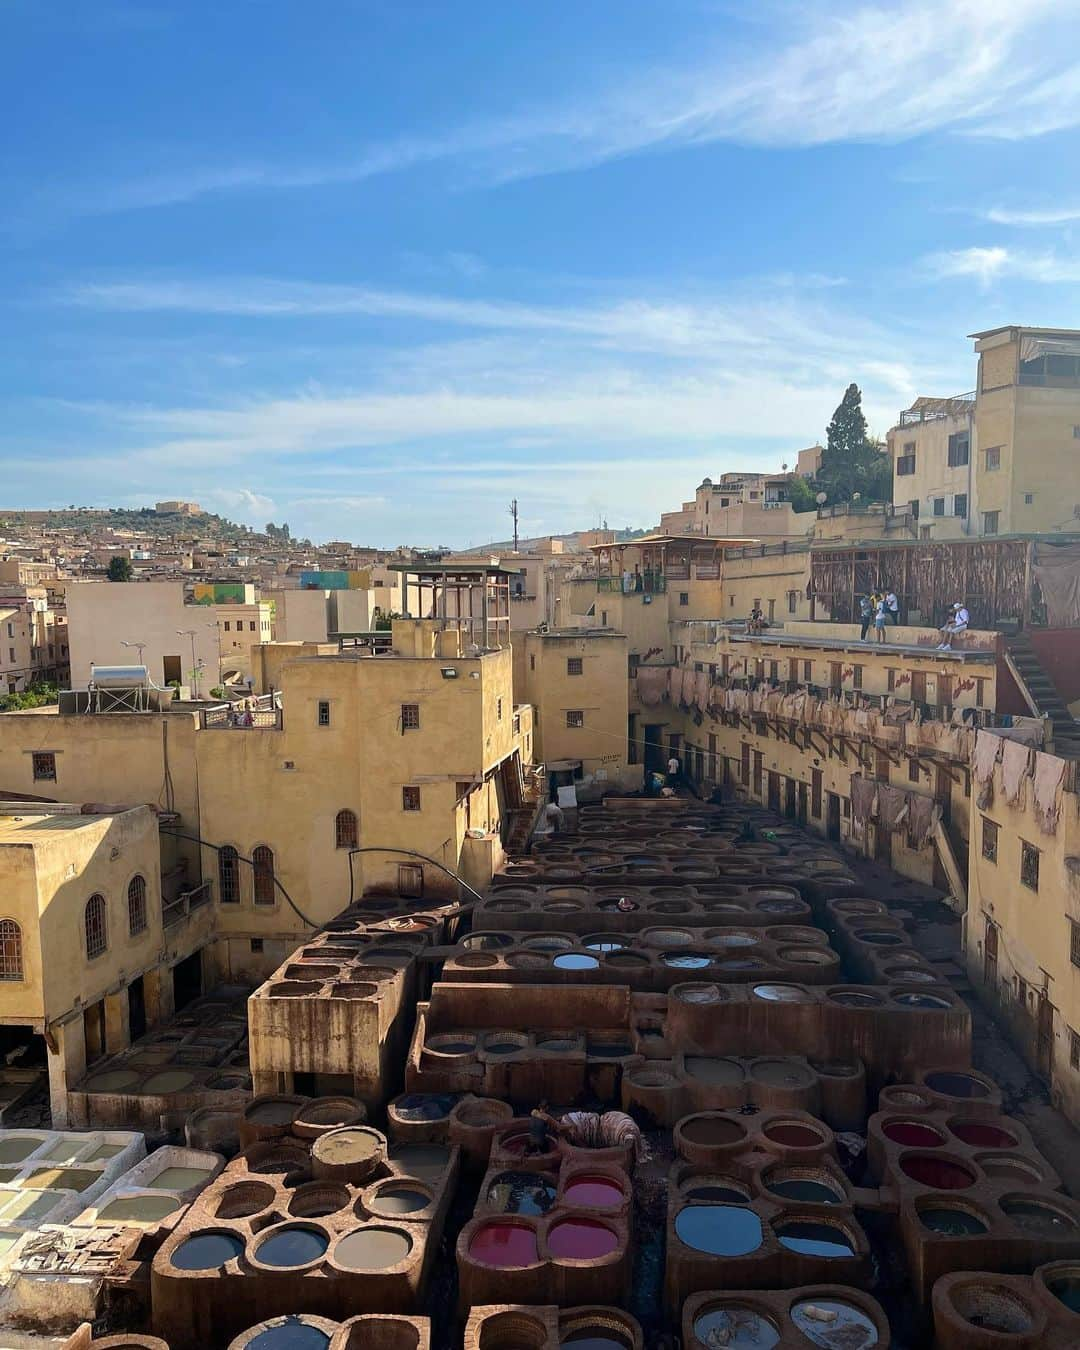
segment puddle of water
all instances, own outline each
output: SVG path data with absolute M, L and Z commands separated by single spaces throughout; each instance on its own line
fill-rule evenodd
M 756 1250 L 761 1246 L 763 1235 L 761 1222 L 757 1214 L 749 1208 L 734 1206 L 689 1204 L 676 1215 L 675 1233 L 686 1246 L 712 1255 L 732 1257 L 745 1255 Z
M 372 1208 L 383 1214 L 405 1214 L 414 1213 L 424 1209 L 430 1204 L 431 1198 L 423 1192 L 403 1186 L 392 1186 L 383 1188 L 372 1201 Z
M 666 966 L 678 968 L 693 969 L 701 969 L 707 967 L 710 963 L 710 957 L 701 954 L 687 953 L 665 953 L 661 959 Z
M 583 1328 L 571 1333 L 561 1340 L 560 1344 L 564 1346 L 573 1346 L 577 1350 L 627 1350 L 626 1342 L 616 1337 L 604 1334 L 604 1329 L 598 1328 Z

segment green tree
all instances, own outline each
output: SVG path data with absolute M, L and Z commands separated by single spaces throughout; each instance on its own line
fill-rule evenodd
M 788 497 L 794 512 L 801 513 L 816 511 L 817 507 L 816 496 L 816 490 L 811 481 L 797 475 L 788 484 Z
M 122 555 L 116 555 L 109 561 L 107 572 L 109 582 L 128 582 L 132 580 L 133 570 L 130 560 Z
M 860 388 L 854 382 L 848 386 L 827 429 L 827 440 L 816 479 L 816 486 L 827 494 L 828 504 L 850 502 L 856 492 L 866 502 L 887 499 L 891 496 L 891 476 L 887 459 L 881 452 L 880 444 L 869 436 L 866 419 L 862 410 Z

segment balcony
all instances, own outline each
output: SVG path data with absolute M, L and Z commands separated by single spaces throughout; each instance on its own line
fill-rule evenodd
M 976 390 L 963 394 L 942 399 L 920 399 L 915 406 L 900 413 L 899 426 L 906 427 L 951 417 L 961 416 L 971 411 L 977 396 Z
M 636 573 L 628 577 L 624 589 L 623 578 L 619 576 L 602 576 L 597 578 L 597 591 L 611 593 L 640 594 L 656 594 L 665 593 L 667 588 L 665 575 L 657 573 L 647 572 L 645 573 Z
M 167 929 L 180 923 L 191 914 L 211 903 L 213 898 L 212 881 L 208 880 L 192 890 L 182 893 L 176 900 L 162 905 L 163 926 Z
M 250 731 L 256 729 L 282 730 L 283 725 L 283 711 L 280 707 L 264 708 L 257 708 L 253 710 L 237 710 L 224 705 L 200 709 L 200 725 L 203 730 L 217 730 Z

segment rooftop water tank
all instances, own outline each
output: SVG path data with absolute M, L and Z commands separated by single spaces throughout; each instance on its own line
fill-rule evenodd
M 91 664 L 91 682 L 99 688 L 139 688 L 149 686 L 151 682 L 148 668 L 144 665 L 97 665 Z

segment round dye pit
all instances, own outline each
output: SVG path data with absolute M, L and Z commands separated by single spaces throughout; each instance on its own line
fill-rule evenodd
M 628 1350 L 629 1341 L 612 1334 L 610 1329 L 603 1325 L 578 1327 L 563 1337 L 559 1343 L 564 1346 L 573 1346 L 577 1350 Z
M 765 1179 L 766 1188 L 771 1193 L 786 1199 L 808 1203 L 834 1205 L 844 1202 L 845 1196 L 835 1181 L 823 1174 L 799 1174 L 787 1172 L 774 1172 Z
M 886 946 L 901 945 L 906 939 L 901 935 L 894 932 L 876 931 L 859 931 L 854 935 L 858 940 L 871 945 L 880 946 Z
M 508 1222 L 493 1221 L 482 1225 L 473 1234 L 468 1245 L 468 1255 L 478 1263 L 497 1268 L 518 1268 L 536 1264 L 539 1258 L 536 1234 L 531 1228 Z
M 624 1197 L 622 1189 L 617 1183 L 603 1176 L 575 1176 L 565 1187 L 563 1197 L 565 1204 L 604 1209 L 618 1208 L 622 1203 Z
M 186 1070 L 178 1069 L 168 1069 L 150 1076 L 142 1085 L 141 1092 L 145 1094 L 169 1094 L 184 1091 L 194 1083 L 194 1075 Z
M 777 1121 L 767 1125 L 763 1132 L 765 1137 L 772 1142 L 788 1148 L 807 1148 L 818 1147 L 825 1143 L 825 1138 L 819 1131 L 798 1121 Z
M 89 1078 L 86 1085 L 88 1090 L 92 1092 L 121 1092 L 137 1084 L 140 1076 L 135 1071 L 128 1069 L 116 1069 L 106 1071 Z
M 722 1086 L 740 1084 L 744 1081 L 744 1070 L 742 1065 L 735 1060 L 692 1056 L 686 1058 L 684 1062 L 687 1074 L 700 1081 L 711 1085 Z
M 707 1309 L 696 1317 L 693 1330 L 697 1339 L 705 1346 L 721 1346 L 728 1350 L 769 1350 L 779 1344 L 781 1334 L 770 1318 L 746 1305 L 733 1303 Z
M 625 948 L 626 944 L 617 938 L 605 936 L 591 936 L 583 939 L 583 945 L 590 951 L 606 954 Z
M 952 1004 L 945 998 L 930 994 L 912 991 L 908 991 L 894 995 L 894 1001 L 901 1006 L 927 1010 L 946 1010 L 951 1008 Z
M 346 1268 L 367 1271 L 384 1270 L 403 1262 L 412 1250 L 412 1238 L 400 1229 L 370 1226 L 345 1235 L 338 1241 L 333 1254 L 335 1263 Z
M 892 1142 L 909 1147 L 925 1147 L 934 1148 L 942 1146 L 946 1140 L 940 1131 L 925 1123 L 912 1120 L 888 1121 L 882 1128 L 882 1134 Z
M 1026 1185 L 1035 1185 L 1043 1180 L 1040 1170 L 1025 1159 L 1006 1154 L 993 1153 L 976 1156 L 974 1160 L 982 1169 L 987 1177 L 1013 1181 Z
M 329 1247 L 329 1237 L 323 1230 L 297 1225 L 289 1225 L 271 1230 L 256 1246 L 253 1254 L 261 1264 L 278 1268 L 293 1268 L 307 1265 L 321 1257 Z
M 701 1185 L 693 1185 L 683 1193 L 686 1201 L 695 1201 L 739 1205 L 745 1205 L 750 1199 L 749 1191 L 736 1183 L 719 1184 L 708 1183 Z
M 802 1003 L 810 1001 L 810 997 L 804 989 L 794 985 L 772 984 L 760 984 L 753 987 L 753 992 L 756 997 L 769 1002 Z
M 701 953 L 666 953 L 660 958 L 665 966 L 681 969 L 703 969 L 710 964 L 710 957 Z
M 575 1050 L 578 1044 L 575 1040 L 565 1038 L 553 1038 L 537 1041 L 535 1049 L 549 1053 L 565 1053 Z
M 971 1187 L 975 1181 L 974 1174 L 958 1162 L 949 1158 L 915 1154 L 904 1157 L 900 1165 L 901 1171 L 912 1180 L 933 1190 L 959 1190 Z
M 431 1038 L 425 1042 L 424 1050 L 444 1055 L 453 1056 L 467 1055 L 473 1053 L 476 1047 L 476 1042 L 472 1038 L 446 1036 Z
M 1047 1280 L 1046 1285 L 1051 1295 L 1072 1312 L 1080 1314 L 1080 1274 L 1064 1274 Z
M 319 1328 L 298 1318 L 289 1316 L 276 1325 L 265 1329 L 247 1343 L 246 1350 L 325 1350 L 330 1343 L 330 1336 Z
M 832 1225 L 805 1221 L 793 1221 L 777 1225 L 776 1232 L 780 1244 L 786 1248 L 800 1254 L 833 1259 L 853 1256 L 855 1252 L 854 1243 L 843 1230 Z
M 1017 1334 L 1029 1331 L 1034 1327 L 1034 1316 L 1031 1308 L 1012 1289 L 991 1283 L 981 1284 L 971 1283 L 952 1288 L 951 1297 L 955 1311 L 970 1325 L 986 1331 Z
M 990 1088 L 978 1078 L 968 1074 L 944 1071 L 935 1071 L 925 1076 L 924 1083 L 931 1091 L 956 1098 L 969 1099 L 985 1098 L 990 1095 Z
M 545 935 L 536 937 L 528 937 L 523 940 L 521 945 L 533 950 L 563 952 L 574 946 L 574 942 L 571 938 L 554 935 Z
M 484 1051 L 489 1054 L 500 1055 L 507 1055 L 515 1053 L 527 1047 L 527 1042 L 507 1039 L 493 1039 L 486 1042 L 484 1046 Z
M 598 968 L 600 962 L 596 956 L 585 953 L 566 952 L 555 957 L 552 964 L 556 969 L 573 970 L 585 970 Z
M 462 940 L 462 946 L 467 950 L 481 950 L 493 948 L 501 948 L 513 944 L 513 937 L 509 934 L 497 932 L 482 932 L 470 935 Z
M 932 1232 L 947 1236 L 964 1236 L 984 1234 L 988 1232 L 988 1225 L 974 1214 L 965 1210 L 940 1207 L 919 1210 L 919 1219 L 923 1227 Z
M 538 1216 L 548 1212 L 556 1198 L 556 1187 L 540 1175 L 532 1173 L 510 1171 L 499 1174 L 492 1182 L 487 1193 L 487 1200 L 495 1208 L 504 1213 Z
M 448 1116 L 456 1100 L 455 1095 L 413 1093 L 400 1097 L 393 1105 L 393 1113 L 402 1120 L 413 1122 L 433 1121 Z
M 663 947 L 677 947 L 687 945 L 692 941 L 692 934 L 687 930 L 655 928 L 648 931 L 647 938 L 649 945 Z
M 592 1058 L 623 1058 L 631 1055 L 633 1051 L 629 1044 L 621 1042 L 589 1042 L 587 1048 L 587 1055 Z
M 868 1350 L 879 1343 L 879 1334 L 873 1321 L 865 1312 L 848 1302 L 831 1298 L 819 1299 L 803 1299 L 792 1305 L 789 1315 L 793 1323 L 812 1345 L 831 1350 L 841 1346 L 846 1350 Z
M 745 1137 L 745 1128 L 733 1118 L 721 1116 L 699 1115 L 683 1119 L 679 1127 L 683 1140 L 691 1144 L 706 1147 L 721 1147 L 741 1143 Z
M 811 1087 L 814 1081 L 814 1074 L 807 1066 L 794 1060 L 776 1059 L 762 1059 L 751 1064 L 749 1070 L 750 1077 L 757 1082 L 790 1090 Z
M 111 1201 L 102 1209 L 98 1211 L 97 1220 L 103 1223 L 118 1223 L 151 1224 L 159 1222 L 180 1208 L 183 1203 L 178 1199 L 167 1196 L 158 1196 L 136 1195 L 138 1196 L 119 1197 Z
M 387 1215 L 403 1215 L 415 1213 L 428 1207 L 432 1198 L 424 1192 L 404 1185 L 394 1185 L 383 1188 L 371 1199 L 370 1208 L 377 1213 Z
M 688 1247 L 711 1255 L 733 1257 L 746 1255 L 760 1248 L 763 1237 L 761 1222 L 757 1214 L 749 1208 L 727 1205 L 706 1205 L 690 1203 L 677 1214 L 674 1226 L 676 1235 Z
M 603 1224 L 593 1220 L 581 1218 L 570 1218 L 554 1224 L 548 1233 L 548 1248 L 555 1259 L 598 1260 L 609 1255 L 617 1250 L 619 1243 L 617 1234 Z
M 316 1140 L 312 1147 L 312 1155 L 322 1162 L 337 1165 L 344 1165 L 368 1162 L 380 1152 L 383 1146 L 382 1136 L 372 1129 L 361 1127 L 344 1127 L 326 1133 Z
M 178 1269 L 193 1271 L 216 1269 L 230 1260 L 240 1256 L 243 1251 L 243 1241 L 233 1233 L 209 1232 L 193 1236 L 180 1243 L 171 1256 L 171 1264 Z
M 724 996 L 717 985 L 709 984 L 692 984 L 679 987 L 675 993 L 681 1002 L 692 1004 L 710 1004 L 722 1001 Z
M 734 931 L 736 932 L 723 932 L 716 935 L 713 940 L 717 946 L 728 948 L 740 948 L 758 945 L 760 939 L 755 935 L 750 933 Z
M 767 970 L 766 963 L 752 957 L 730 957 L 717 960 L 715 964 L 717 970 L 723 972 L 744 972 L 748 971 L 763 972 Z
M 290 1124 L 301 1102 L 296 1100 L 282 1099 L 271 1099 L 260 1102 L 255 1102 L 244 1111 L 245 1119 L 254 1124 L 268 1126 Z
M 450 1149 L 442 1145 L 426 1145 L 417 1144 L 396 1146 L 390 1153 L 390 1161 L 407 1174 L 425 1180 L 435 1179 L 441 1176 L 445 1171 L 450 1159 Z
M 842 1006 L 859 1007 L 863 1008 L 872 1007 L 879 1007 L 883 1005 L 883 999 L 875 995 L 854 990 L 840 990 L 834 992 L 830 992 L 828 996 L 831 1001 Z
M 1017 1137 L 1001 1127 L 994 1124 L 977 1120 L 966 1120 L 950 1122 L 949 1129 L 956 1138 L 969 1145 L 982 1148 L 1005 1149 L 1016 1147 L 1019 1141 Z
M 1066 1212 L 1044 1202 L 1015 1197 L 1005 1197 L 999 1203 L 1002 1210 L 1017 1227 L 1028 1233 L 1049 1237 L 1061 1237 L 1076 1231 L 1076 1223 Z

